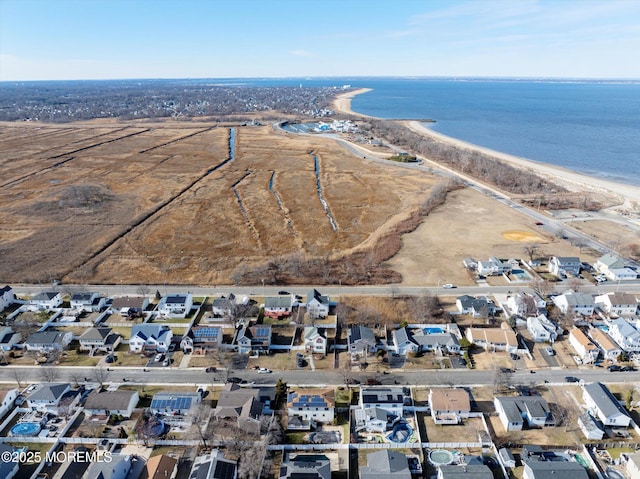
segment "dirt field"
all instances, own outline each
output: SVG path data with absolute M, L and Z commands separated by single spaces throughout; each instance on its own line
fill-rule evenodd
M 0 213 L 0 255 L 11 260 L 0 263 L 0 278 L 8 282 L 34 282 L 61 279 L 66 282 L 228 284 L 235 266 L 297 252 L 323 256 L 359 246 L 423 198 L 435 181 L 432 175 L 422 175 L 392 166 L 367 163 L 349 153 L 332 140 L 275 133 L 271 127 L 236 127 L 235 159 L 228 163 L 230 128 L 191 123 L 132 125 L 94 122 L 90 124 L 57 126 L 1 124 L 0 163 L 3 169 L 0 193 L 4 207 Z M 338 229 L 334 231 L 317 194 L 314 155 L 318 159 L 320 187 Z

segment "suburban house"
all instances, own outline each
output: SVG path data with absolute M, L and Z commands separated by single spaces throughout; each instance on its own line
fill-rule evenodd
M 163 421 L 173 425 L 189 424 L 190 418 L 186 417 L 194 413 L 200 404 L 202 399 L 201 393 L 193 392 L 178 392 L 164 391 L 157 393 L 153 396 L 149 410 L 153 415 L 163 416 Z
M 400 452 L 390 449 L 385 449 L 367 454 L 367 466 L 361 466 L 359 469 L 359 479 L 379 479 L 383 477 L 391 479 L 411 479 L 411 472 L 409 468 L 408 460 L 406 456 Z
M 545 399 L 539 396 L 503 396 L 494 398 L 494 405 L 501 421 L 506 431 L 521 430 L 526 425 L 530 428 L 539 428 L 554 424 L 550 409 Z
M 546 310 L 546 301 L 540 297 L 537 293 L 532 293 L 521 292 L 509 296 L 503 306 L 507 310 L 508 314 L 519 317 L 524 318 L 531 316 L 536 316 L 545 312 Z
M 57 292 L 42 292 L 37 294 L 27 301 L 27 310 L 35 312 L 40 311 L 49 311 L 62 305 L 63 301 L 61 293 Z
M 631 421 L 631 418 L 624 408 L 605 385 L 598 382 L 583 385 L 583 399 L 588 410 L 606 426 L 628 427 Z
M 465 389 L 439 388 L 430 390 L 428 399 L 432 417 L 436 424 L 457 424 L 461 423 L 463 418 L 468 418 L 471 410 L 469 394 Z
M 194 461 L 189 477 L 189 479 L 237 479 L 237 463 L 233 461 L 224 458 L 223 454 L 220 450 L 214 449 L 208 454 L 197 456 Z
M 133 326 L 131 332 L 131 337 L 129 341 L 129 346 L 130 352 L 139 353 L 145 351 L 149 351 L 162 353 L 167 352 L 171 343 L 173 336 L 171 329 L 165 325 L 149 323 L 138 324 Z
M 462 314 L 469 314 L 475 317 L 484 317 L 486 318 L 495 316 L 496 308 L 494 302 L 485 298 L 478 298 L 467 295 L 457 297 L 456 304 L 458 311 Z
M 149 298 L 140 296 L 136 297 L 118 297 L 113 299 L 111 306 L 111 310 L 115 312 L 119 312 L 123 318 L 131 319 L 137 316 L 141 316 L 148 306 L 149 304 Z
M 527 323 L 527 329 L 535 342 L 545 342 L 554 343 L 558 336 L 558 327 L 544 315 L 540 314 L 541 315 L 527 317 L 526 321 Z
M 404 393 L 402 387 L 367 387 L 363 386 L 360 393 L 359 404 L 361 409 L 376 408 L 380 408 L 395 416 L 402 417 L 404 401 Z
M 14 461 L 0 461 L 0 477 L 7 479 L 11 479 L 18 473 L 20 466 L 20 462 L 16 460 Z M 14 453 L 16 452 L 16 448 L 0 442 L 0 457 L 13 457 Z
M 471 343 L 490 351 L 506 351 L 510 353 L 516 353 L 518 349 L 518 343 L 516 333 L 509 327 L 507 323 L 502 323 L 499 328 L 475 328 L 471 327 L 466 329 L 466 337 Z
M 241 388 L 234 384 L 226 384 L 221 392 L 215 409 L 213 414 L 216 419 L 232 419 L 236 421 L 239 429 L 252 433 L 259 434 L 260 430 L 260 423 L 259 419 L 264 406 L 259 400 L 260 390 L 256 389 Z
M 140 479 L 175 479 L 178 470 L 177 466 L 178 460 L 165 454 L 160 454 L 149 458 L 141 475 Z
M 579 314 L 585 316 L 590 316 L 594 313 L 595 303 L 591 294 L 576 292 L 570 290 L 562 294 L 554 297 L 553 297 L 552 301 L 560 310 L 564 314 Z
M 320 333 L 320 332 L 316 326 L 305 326 L 303 336 L 304 334 L 304 341 L 305 351 L 309 353 L 318 353 L 323 355 L 327 353 L 327 345 L 328 341 L 325 335 Z
M 604 331 L 598 328 L 591 328 L 588 332 L 589 337 L 597 344 L 605 360 L 616 361 L 622 350 L 618 344 Z
M 330 305 L 330 300 L 328 296 L 324 296 L 319 293 L 316 289 L 312 289 L 307 296 L 306 310 L 310 318 L 315 319 L 321 318 L 325 318 L 329 315 Z
M 162 316 L 173 318 L 186 318 L 189 314 L 193 306 L 193 297 L 191 293 L 178 293 L 165 296 L 161 299 L 157 307 L 158 313 Z
M 468 465 L 442 465 L 438 466 L 438 473 L 436 477 L 438 479 L 494 479 L 493 473 L 487 465 L 481 464 L 472 464 Z
M 392 331 L 393 348 L 397 354 L 405 355 L 409 352 L 422 352 L 435 351 L 441 353 L 445 352 L 452 353 L 460 353 L 460 348 L 458 339 L 454 334 L 446 332 L 429 334 L 425 333 L 423 329 L 419 328 L 414 328 L 410 329 L 405 327 L 398 329 Z
M 625 263 L 623 259 L 617 256 L 609 254 L 605 254 L 598 259 L 594 264 L 594 269 L 598 272 L 606 275 L 610 269 L 620 269 L 625 267 Z
M 8 412 L 12 410 L 15 404 L 15 401 L 19 394 L 19 390 L 14 388 L 15 389 L 4 390 L 0 390 L 0 419 L 2 419 Z
M 15 296 L 12 288 L 8 285 L 7 285 L 0 289 L 0 312 L 3 311 L 15 301 Z
M 109 327 L 94 327 L 86 330 L 79 338 L 80 348 L 81 351 L 90 351 L 92 354 L 98 351 L 109 353 L 113 352 L 121 342 L 122 338 L 119 334 L 115 333 Z
M 334 419 L 335 397 L 335 391 L 331 388 L 325 389 L 305 389 L 289 392 L 287 399 L 287 408 L 289 417 L 298 416 L 311 422 L 328 423 L 332 423 Z
M 523 479 L 550 479 L 560 477 L 567 479 L 589 479 L 589 475 L 586 469 L 580 463 L 571 461 L 552 461 L 532 460 L 524 462 Z
M 137 390 L 120 390 L 112 391 L 99 389 L 95 389 L 87 396 L 84 406 L 84 410 L 91 415 L 102 416 L 119 415 L 128 418 L 130 418 L 139 400 L 139 398 Z
M 283 296 L 267 297 L 265 298 L 264 309 L 264 315 L 273 318 L 281 318 L 291 316 L 293 305 L 293 297 L 289 295 L 281 295 Z
M 387 410 L 377 407 L 365 408 L 367 409 L 357 408 L 353 410 L 354 426 L 355 431 L 358 432 L 364 430 L 371 433 L 383 433 L 391 429 L 395 423 L 399 421 L 399 417 L 389 413 Z
M 629 353 L 636 353 L 640 352 L 640 331 L 624 318 L 618 318 L 614 320 L 606 321 L 609 328 L 608 333 L 611 338 L 621 347 L 621 349 Z
M 7 326 L 3 327 L 0 327 L 0 350 L 5 351 L 9 351 L 20 342 L 22 338 L 20 332 L 14 332 L 11 327 Z
M 627 267 L 624 268 L 610 269 L 605 275 L 609 280 L 614 281 L 626 281 L 638 279 L 638 275 L 637 271 Z
M 595 297 L 595 303 L 598 308 L 608 314 L 611 314 L 619 316 L 630 316 L 635 315 L 638 309 L 638 301 L 634 295 L 627 293 L 612 292 L 601 295 Z
M 550 258 L 548 265 L 549 272 L 559 277 L 569 275 L 578 276 L 582 265 L 580 259 L 577 257 L 562 257 L 554 256 Z
M 625 454 L 626 460 L 626 469 L 629 474 L 631 478 L 640 477 L 640 452 L 636 452 L 632 454 Z
M 24 344 L 28 351 L 37 351 L 42 353 L 54 351 L 61 351 L 66 348 L 73 338 L 73 333 L 69 332 L 65 333 L 53 330 L 49 331 L 36 332 L 29 335 Z
M 213 326 L 205 325 L 192 327 L 190 331 L 185 335 L 183 337 L 180 343 L 180 348 L 185 352 L 194 352 L 197 350 L 197 354 L 205 354 L 209 350 L 219 348 L 222 343 L 223 335 L 223 329 L 219 326 Z
M 509 448 L 504 447 L 499 449 L 498 453 L 500 457 L 501 461 L 505 467 L 511 468 L 515 468 L 517 465 L 515 457 L 512 452 Z
M 569 332 L 569 343 L 575 350 L 578 356 L 583 364 L 589 364 L 595 362 L 599 356 L 600 352 L 600 348 L 580 329 L 575 327 Z
M 267 351 L 271 344 L 271 334 L 272 332 L 271 325 L 258 325 L 249 327 L 245 325 L 237 335 L 236 340 L 238 351 L 243 354 L 247 354 L 253 351 Z
M 284 459 L 281 463 L 280 468 L 279 479 L 331 479 L 331 464 L 329 459 L 326 455 L 312 454 L 302 454 L 290 455 L 286 454 Z
M 236 296 L 232 293 L 225 297 L 223 296 L 219 298 L 214 299 L 212 305 L 212 313 L 214 317 L 230 317 L 233 313 L 236 306 Z
M 348 348 L 352 356 L 359 355 L 363 355 L 367 353 L 375 353 L 377 342 L 373 330 L 364 326 L 352 326 L 347 330 Z
M 105 461 L 100 461 L 92 462 L 86 470 L 81 479 L 126 479 L 132 469 L 132 457 L 129 455 L 114 454 L 109 462 Z
M 72 389 L 69 383 L 42 383 L 37 385 L 35 390 L 30 393 L 27 397 L 27 404 L 29 408 L 33 410 L 50 411 L 55 411 L 64 395 Z
M 75 293 L 71 295 L 70 304 L 70 308 L 74 310 L 86 312 L 96 312 L 101 310 L 106 304 L 106 298 L 101 298 L 99 294 L 95 292 L 83 292 L 79 293 Z
M 484 276 L 499 275 L 510 272 L 512 269 L 512 264 L 509 262 L 504 262 L 499 259 L 495 257 L 491 257 L 486 261 L 481 261 L 477 262 L 477 270 L 479 274 Z
M 592 416 L 589 412 L 585 412 L 579 416 L 577 423 L 579 427 L 587 439 L 592 440 L 601 440 L 604 436 L 605 431 L 603 426 L 601 422 L 597 419 Z

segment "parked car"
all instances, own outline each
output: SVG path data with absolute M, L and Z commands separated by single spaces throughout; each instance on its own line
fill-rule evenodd
M 502 367 L 501 369 L 500 367 L 500 372 L 505 373 L 512 373 L 513 371 L 512 369 L 504 367 Z
M 606 368 L 611 372 L 616 372 L 621 371 L 622 367 L 618 365 L 611 365 Z
M 555 351 L 550 347 L 547 347 L 543 350 L 550 356 L 551 356 L 555 355 Z
M 107 364 L 114 363 L 117 359 L 117 357 L 112 354 L 109 354 L 109 355 L 105 357 L 105 363 L 109 363 Z
M 456 288 L 456 286 L 452 284 L 448 283 L 446 284 L 444 284 L 443 287 L 445 289 L 451 289 Z
M 287 295 L 291 294 L 287 291 L 282 290 L 277 293 L 280 295 Z
M 205 372 L 209 373 L 213 373 L 217 371 L 217 368 L 215 367 L 207 367 L 205 370 Z
M 236 377 L 231 377 L 227 379 L 227 382 L 230 383 L 235 384 L 239 384 L 243 382 L 244 381 L 240 378 Z
M 167 358 L 163 361 L 162 366 L 166 367 L 170 365 L 171 361 L 171 360 Z
M 565 382 L 572 383 L 576 383 L 580 382 L 580 379 L 576 377 L 571 376 L 567 376 L 564 378 Z
M 154 360 L 155 362 L 159 362 L 163 360 L 164 359 L 164 355 L 165 354 L 159 353 L 155 355 Z
M 629 372 L 633 372 L 637 370 L 635 367 L 631 366 L 625 366 L 621 368 L 620 371 Z
M 268 374 L 273 372 L 270 369 L 261 367 L 258 371 L 261 374 Z

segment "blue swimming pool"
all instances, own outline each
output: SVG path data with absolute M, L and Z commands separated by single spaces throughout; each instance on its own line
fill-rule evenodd
M 441 334 L 445 332 L 444 329 L 437 327 L 426 327 L 424 328 L 423 329 L 424 333 L 428 335 L 431 334 Z
M 392 442 L 399 443 L 407 442 L 410 438 L 413 432 L 413 430 L 410 425 L 405 422 L 401 422 L 395 426 L 392 431 L 387 437 L 388 440 Z
M 41 425 L 39 423 L 29 422 L 25 422 L 23 423 L 19 423 L 12 427 L 10 432 L 12 436 L 35 436 L 39 433 L 41 429 Z

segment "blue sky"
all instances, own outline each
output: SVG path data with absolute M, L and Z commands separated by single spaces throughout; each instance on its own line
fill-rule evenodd
M 228 0 L 0 0 L 0 80 L 112 79 L 117 78 L 186 78 L 351 76 L 495 76 L 524 77 L 640 78 L 640 0 L 629 0 Z

